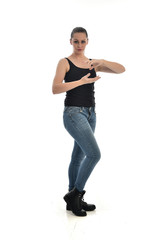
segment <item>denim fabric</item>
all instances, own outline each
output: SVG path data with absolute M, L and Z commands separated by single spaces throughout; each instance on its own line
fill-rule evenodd
M 63 119 L 65 128 L 74 139 L 74 146 L 68 171 L 69 181 L 69 191 L 75 187 L 81 192 L 84 188 L 86 182 L 95 166 L 100 159 L 100 151 L 95 138 L 94 134 L 96 123 L 96 115 L 94 107 L 75 107 L 69 106 L 64 108 Z

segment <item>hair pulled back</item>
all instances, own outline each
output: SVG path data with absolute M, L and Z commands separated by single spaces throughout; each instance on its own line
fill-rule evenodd
M 74 34 L 77 33 L 85 33 L 87 38 L 88 38 L 88 34 L 86 30 L 87 29 L 85 29 L 82 27 L 77 27 L 73 29 L 71 33 L 71 39 L 72 39 Z

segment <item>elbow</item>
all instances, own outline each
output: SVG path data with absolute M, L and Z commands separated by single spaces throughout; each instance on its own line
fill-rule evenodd
M 57 89 L 54 87 L 52 87 L 52 93 L 55 94 L 53 95 L 58 94 Z
M 56 85 L 58 84 L 53 84 L 52 87 L 52 92 L 54 95 L 60 93 L 59 90 L 58 86 Z
M 119 74 L 125 72 L 126 70 L 124 66 L 119 67 L 121 68 L 115 73 Z
M 53 95 L 60 93 L 55 90 L 52 90 Z

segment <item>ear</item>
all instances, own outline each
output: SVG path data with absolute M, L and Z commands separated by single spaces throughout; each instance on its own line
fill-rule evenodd
M 72 46 L 72 39 L 70 39 L 70 43 Z
M 89 41 L 89 40 L 88 38 L 87 41 L 87 45 Z

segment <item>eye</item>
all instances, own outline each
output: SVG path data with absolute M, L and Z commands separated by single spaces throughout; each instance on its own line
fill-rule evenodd
M 83 40 L 82 42 L 83 44 L 87 42 Z
M 74 43 L 78 43 L 77 39 L 75 42 L 74 40 Z

